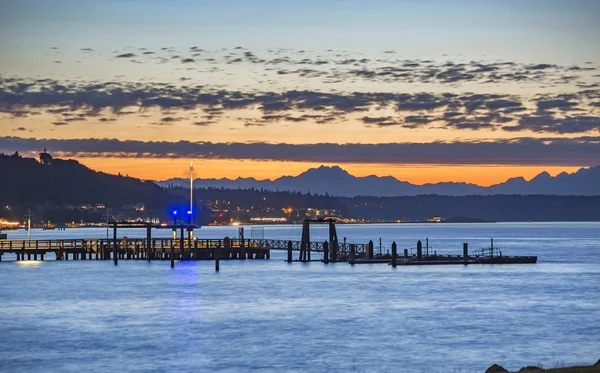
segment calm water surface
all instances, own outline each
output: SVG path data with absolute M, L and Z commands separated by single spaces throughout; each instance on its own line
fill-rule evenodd
M 414 247 L 417 239 L 427 239 L 437 254 L 461 254 L 463 241 L 472 249 L 488 247 L 491 236 L 504 255 L 538 255 L 538 265 L 417 266 L 392 268 L 386 265 L 361 265 L 283 262 L 284 252 L 273 254 L 270 261 L 221 261 L 221 271 L 215 274 L 213 262 L 178 262 L 172 271 L 168 262 L 122 261 L 115 267 L 110 261 L 12 262 L 8 255 L 0 265 L 0 372 L 118 372 L 258 371 L 339 372 L 482 372 L 494 362 L 515 370 L 525 365 L 590 364 L 600 359 L 600 223 L 510 224 L 338 225 L 338 236 L 356 244 L 373 240 L 376 250 L 388 251 L 394 239 L 401 250 Z M 301 226 L 266 226 L 263 232 L 246 227 L 246 236 L 300 240 Z M 33 230 L 32 238 L 106 237 L 105 229 L 75 229 L 62 232 Z M 202 238 L 237 236 L 237 227 L 205 227 L 195 233 Z M 311 230 L 311 238 L 323 241 L 327 236 L 326 226 Z M 26 237 L 25 231 L 9 232 L 9 239 Z M 146 232 L 129 230 L 124 235 L 142 237 Z M 153 236 L 169 235 L 167 230 Z

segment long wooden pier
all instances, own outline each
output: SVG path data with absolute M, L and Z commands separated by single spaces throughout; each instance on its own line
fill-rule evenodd
M 309 223 L 314 221 L 305 220 L 301 241 L 269 239 L 245 239 L 242 234 L 241 238 L 201 239 L 193 237 L 193 226 L 172 226 L 173 238 L 152 238 L 152 229 L 156 226 L 113 222 L 113 238 L 24 240 L 14 240 L 0 239 L 0 262 L 4 254 L 16 254 L 16 260 L 45 260 L 49 253 L 57 260 L 113 260 L 116 265 L 119 260 L 170 260 L 172 268 L 177 260 L 214 260 L 217 271 L 221 260 L 229 260 L 270 259 L 271 250 L 287 251 L 287 262 L 311 262 L 311 253 L 320 253 L 323 257 L 316 260 L 326 263 L 335 262 L 347 262 L 353 265 L 363 263 L 378 263 L 391 264 L 394 268 L 398 265 L 482 264 L 506 264 L 537 263 L 537 256 L 506 256 L 494 246 L 492 238 L 490 248 L 476 251 L 474 255 L 469 255 L 468 244 L 464 243 L 462 256 L 438 255 L 435 251 L 430 255 L 428 245 L 424 256 L 421 240 L 417 242 L 416 254 L 408 255 L 408 250 L 404 248 L 404 255 L 398 255 L 396 242 L 392 243 L 392 253 L 375 254 L 373 241 L 363 244 L 339 243 L 333 221 L 315 221 L 329 224 L 329 240 L 322 242 L 310 241 Z M 117 228 L 142 228 L 146 227 L 146 238 L 117 237 Z M 294 252 L 299 252 L 298 259 L 294 260 Z

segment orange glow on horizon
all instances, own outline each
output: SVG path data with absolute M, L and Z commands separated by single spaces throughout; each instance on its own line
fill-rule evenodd
M 503 182 L 510 178 L 521 176 L 528 180 L 545 171 L 554 176 L 562 172 L 573 173 L 581 167 L 556 166 L 486 165 L 434 165 L 388 164 L 359 164 L 355 163 L 337 164 L 302 162 L 263 161 L 243 160 L 209 160 L 187 159 L 166 159 L 154 158 L 150 159 L 130 158 L 78 158 L 79 162 L 95 170 L 109 173 L 126 175 L 142 179 L 155 180 L 164 180 L 172 178 L 189 178 L 189 163 L 193 161 L 195 172 L 195 177 L 204 179 L 211 178 L 225 178 L 234 179 L 238 178 L 275 179 L 282 176 L 296 176 L 310 168 L 322 166 L 339 166 L 354 176 L 361 177 L 372 175 L 383 176 L 392 176 L 401 181 L 407 181 L 414 184 L 419 184 L 445 182 L 463 182 L 486 186 Z

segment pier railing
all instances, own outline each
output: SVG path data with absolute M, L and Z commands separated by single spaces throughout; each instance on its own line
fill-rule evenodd
M 33 250 L 50 252 L 79 250 L 90 252 L 98 252 L 103 248 L 114 249 L 115 242 L 119 250 L 146 250 L 150 248 L 154 251 L 159 252 L 172 249 L 213 249 L 219 247 L 224 249 L 251 248 L 287 251 L 290 245 L 293 251 L 301 251 L 303 242 L 299 241 L 268 239 L 202 239 L 185 237 L 169 238 L 152 238 L 149 243 L 146 238 L 134 238 L 122 237 L 117 239 L 96 238 L 80 239 L 8 240 L 0 240 L 0 252 L 33 251 Z M 366 253 L 368 244 L 346 244 L 337 244 L 337 253 L 342 254 L 350 253 L 353 247 L 355 253 Z M 307 246 L 311 252 L 324 253 L 324 242 L 318 242 L 310 241 Z

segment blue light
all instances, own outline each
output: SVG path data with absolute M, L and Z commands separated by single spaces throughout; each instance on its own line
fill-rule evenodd
M 177 210 L 173 210 L 172 213 L 172 215 L 177 215 Z
M 192 213 L 192 211 L 188 210 L 187 213 L 189 215 L 193 214 Z

